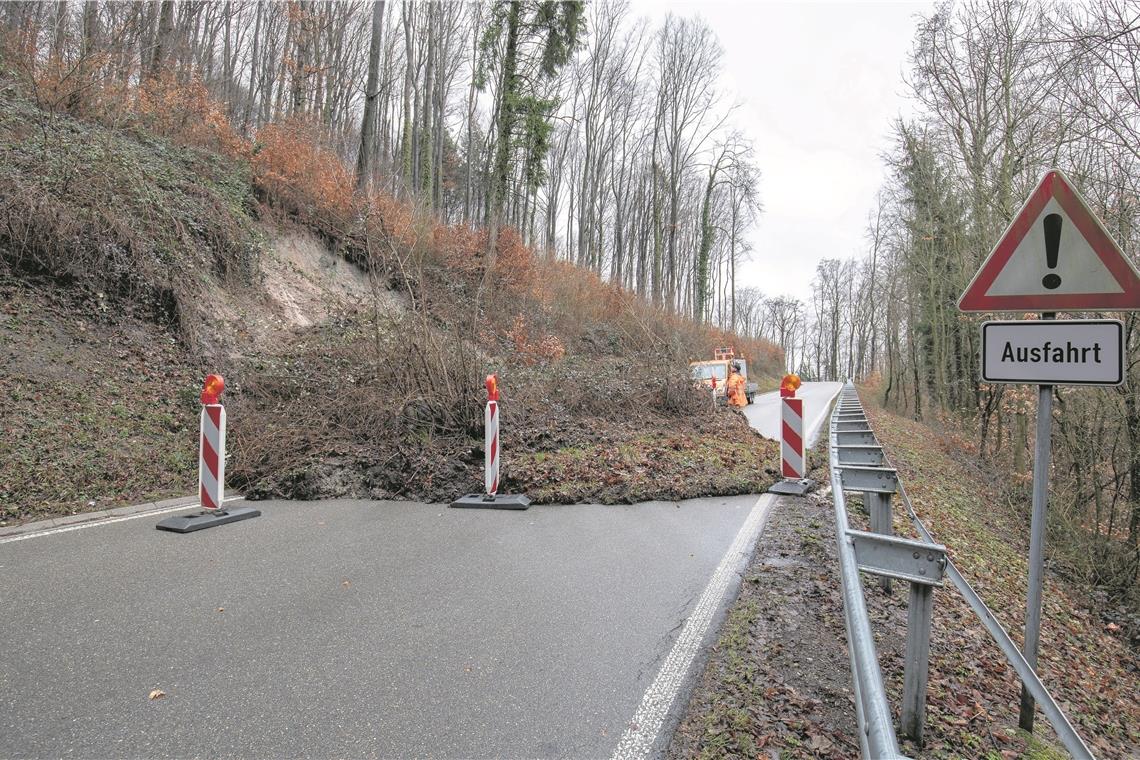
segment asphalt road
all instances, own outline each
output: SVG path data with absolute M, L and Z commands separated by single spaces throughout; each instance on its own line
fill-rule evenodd
M 806 443 L 807 447 L 813 446 L 827 417 L 831 402 L 843 386 L 840 382 L 804 382 L 797 392 L 797 397 L 804 399 L 805 426 L 807 430 Z M 781 422 L 780 397 L 778 391 L 755 396 L 753 404 L 746 406 L 743 410 L 752 427 L 765 437 L 774 440 L 780 440 Z
M 156 531 L 154 516 L 0 543 L 0 757 L 429 757 L 638 757 L 661 747 L 684 700 L 666 701 L 669 691 L 694 677 L 693 653 L 707 646 L 771 501 L 753 496 L 625 506 L 534 507 L 526 512 L 453 510 L 437 505 L 348 501 L 261 503 L 261 518 L 184 535 Z

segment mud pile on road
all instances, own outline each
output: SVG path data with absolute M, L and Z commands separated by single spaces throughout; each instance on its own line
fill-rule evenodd
M 288 354 L 253 359 L 232 366 L 231 416 L 243 422 L 232 427 L 230 482 L 251 497 L 408 499 L 446 502 L 463 493 L 481 491 L 483 474 L 483 397 L 480 371 L 496 371 L 501 386 L 502 491 L 527 493 L 537 503 L 614 503 L 762 492 L 776 478 L 776 446 L 753 433 L 740 413 L 713 404 L 687 381 L 685 365 L 658 355 L 567 357 L 534 362 L 504 352 L 494 360 L 461 342 L 439 343 L 440 337 L 390 329 L 379 342 L 366 319 L 312 332 Z

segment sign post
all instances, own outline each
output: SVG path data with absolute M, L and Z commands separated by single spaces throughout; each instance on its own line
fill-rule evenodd
M 1034 454 L 1028 588 L 1023 654 L 1030 667 L 1036 672 L 1039 647 L 1042 606 L 1044 563 L 1044 549 L 1047 525 L 1048 477 L 1051 460 L 1052 385 L 1039 385 Z M 1030 733 L 1033 729 L 1035 712 L 1035 700 L 1023 684 L 1021 692 L 1019 712 L 1019 726 Z M 1052 317 L 1046 312 L 1043 317 Z
M 1052 396 L 1054 385 L 1119 385 L 1123 380 L 1124 353 L 1122 323 L 1110 320 L 1056 320 L 1056 311 L 1140 311 L 1140 275 L 1061 171 L 1051 170 L 1044 176 L 960 298 L 957 306 L 964 312 L 1041 312 L 1041 321 L 989 322 L 982 325 L 982 381 L 988 383 L 1029 383 L 1038 385 L 1037 425 L 1035 434 L 1027 607 L 1023 654 L 1029 666 L 1036 671 L 1040 636 L 1051 442 Z M 1023 684 L 1018 724 L 1028 732 L 1033 730 L 1035 701 Z

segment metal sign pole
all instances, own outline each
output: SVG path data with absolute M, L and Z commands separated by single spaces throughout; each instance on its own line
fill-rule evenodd
M 960 312 L 1040 312 L 1043 322 L 989 323 L 982 326 L 982 382 L 987 383 L 1025 383 L 1039 385 L 1026 620 L 1023 651 L 1026 664 L 1036 672 L 1041 622 L 1051 441 L 1052 391 L 1056 385 L 1120 385 L 1124 379 L 1126 347 L 1121 323 L 1101 333 L 1092 320 L 1053 322 L 1057 309 L 1071 312 L 1140 311 L 1140 273 L 1062 171 L 1054 169 L 1047 171 L 984 261 L 958 301 Z M 1030 732 L 1034 722 L 1034 699 L 1023 684 L 1019 724 Z M 987 344 L 986 336 L 1006 330 L 999 343 Z
M 1052 385 L 1039 385 L 1034 457 L 1031 530 L 1026 620 L 1023 654 L 1030 667 L 1036 672 L 1040 633 L 1044 565 L 1044 547 L 1046 538 L 1049 474 L 1051 457 Z M 1026 731 L 1033 732 L 1035 700 L 1023 683 L 1020 703 L 1019 726 Z M 1055 313 L 1042 313 L 1042 319 L 1055 318 Z

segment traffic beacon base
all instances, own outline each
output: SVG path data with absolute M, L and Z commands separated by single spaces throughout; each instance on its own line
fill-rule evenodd
M 157 529 L 180 533 L 188 533 L 216 526 L 261 516 L 260 510 L 249 507 L 239 507 L 234 509 L 222 510 L 204 510 L 198 514 L 183 515 L 167 518 L 156 525 Z
M 174 516 L 161 521 L 156 525 L 157 529 L 180 533 L 186 533 L 260 516 L 260 510 L 251 507 L 223 508 L 226 417 L 224 408 L 219 398 L 224 389 L 224 380 L 220 375 L 210 374 L 206 378 L 201 397 L 202 409 L 200 420 L 199 497 L 202 511 L 196 514 Z
M 500 450 L 497 377 L 492 374 L 485 379 L 488 396 L 485 412 L 485 493 L 465 494 L 449 504 L 453 508 L 475 508 L 525 510 L 530 506 L 530 498 L 520 494 L 498 494 Z
M 781 495 L 804 496 L 815 488 L 816 484 L 812 479 L 785 479 L 775 482 L 766 492 Z
M 769 493 L 784 495 L 804 496 L 815 487 L 814 481 L 806 478 L 803 413 L 803 400 L 795 398 L 795 393 L 802 383 L 799 376 L 793 373 L 785 376 L 780 385 L 781 407 L 781 472 L 784 479 L 775 483 L 768 489 Z
M 523 510 L 528 508 L 531 502 L 527 496 L 519 494 L 476 494 L 466 494 L 452 502 L 449 507 L 458 508 L 478 508 Z

